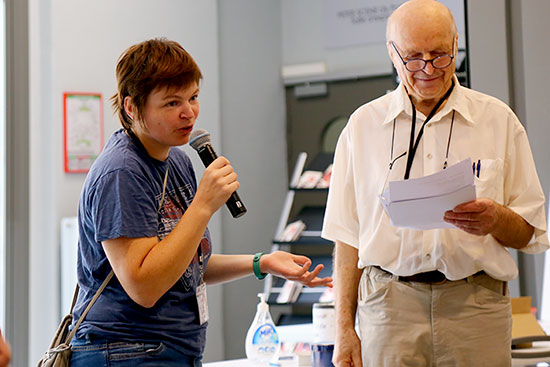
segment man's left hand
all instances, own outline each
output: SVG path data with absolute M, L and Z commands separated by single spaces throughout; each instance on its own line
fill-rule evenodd
M 318 275 L 324 266 L 321 264 L 317 265 L 311 272 L 309 269 L 312 264 L 311 260 L 305 256 L 296 255 L 282 251 L 276 251 L 272 253 L 263 255 L 260 261 L 260 270 L 264 273 L 268 273 L 301 283 L 309 287 L 327 286 L 332 288 L 332 277 L 319 278 Z
M 499 205 L 490 199 L 485 198 L 481 198 L 474 201 L 461 204 L 457 206 L 452 210 L 446 212 L 444 216 L 445 221 L 454 225 L 458 228 L 470 234 L 482 236 L 491 233 L 496 227 L 499 220 Z

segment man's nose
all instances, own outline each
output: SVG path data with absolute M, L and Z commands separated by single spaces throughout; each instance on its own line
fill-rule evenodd
M 435 69 L 431 61 L 427 61 L 425 66 L 423 70 L 423 72 L 429 75 L 432 75 L 434 73 Z

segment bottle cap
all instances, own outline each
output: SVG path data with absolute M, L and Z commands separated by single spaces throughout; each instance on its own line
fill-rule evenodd
M 264 293 L 258 293 L 258 297 L 260 298 L 260 302 L 258 303 L 257 310 L 260 311 L 268 312 L 269 311 L 269 307 L 267 303 L 266 302 L 266 298 Z

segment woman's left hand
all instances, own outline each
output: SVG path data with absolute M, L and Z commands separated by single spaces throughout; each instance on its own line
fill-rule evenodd
M 263 255 L 260 260 L 260 269 L 262 273 L 267 273 L 301 283 L 306 286 L 311 287 L 325 286 L 329 287 L 333 286 L 331 277 L 319 278 L 318 275 L 325 265 L 319 264 L 311 272 L 309 269 L 312 264 L 311 260 L 307 256 L 296 255 L 282 251 L 275 251 L 275 252 Z

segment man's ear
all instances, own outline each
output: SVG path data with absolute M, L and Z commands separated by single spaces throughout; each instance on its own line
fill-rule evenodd
M 400 62 L 400 61 L 399 57 L 395 54 L 395 50 L 394 49 L 391 45 L 390 41 L 387 41 L 386 44 L 389 57 L 395 69 L 397 66 L 396 62 Z M 398 60 L 395 59 L 397 58 Z
M 126 96 L 124 99 L 124 106 L 125 112 L 129 117 L 129 118 L 133 120 L 134 118 L 135 108 L 132 102 L 132 98 L 130 96 Z
M 454 56 L 456 57 L 458 53 L 458 42 L 459 36 L 457 32 L 454 42 L 455 42 L 454 49 L 455 53 L 454 51 Z

